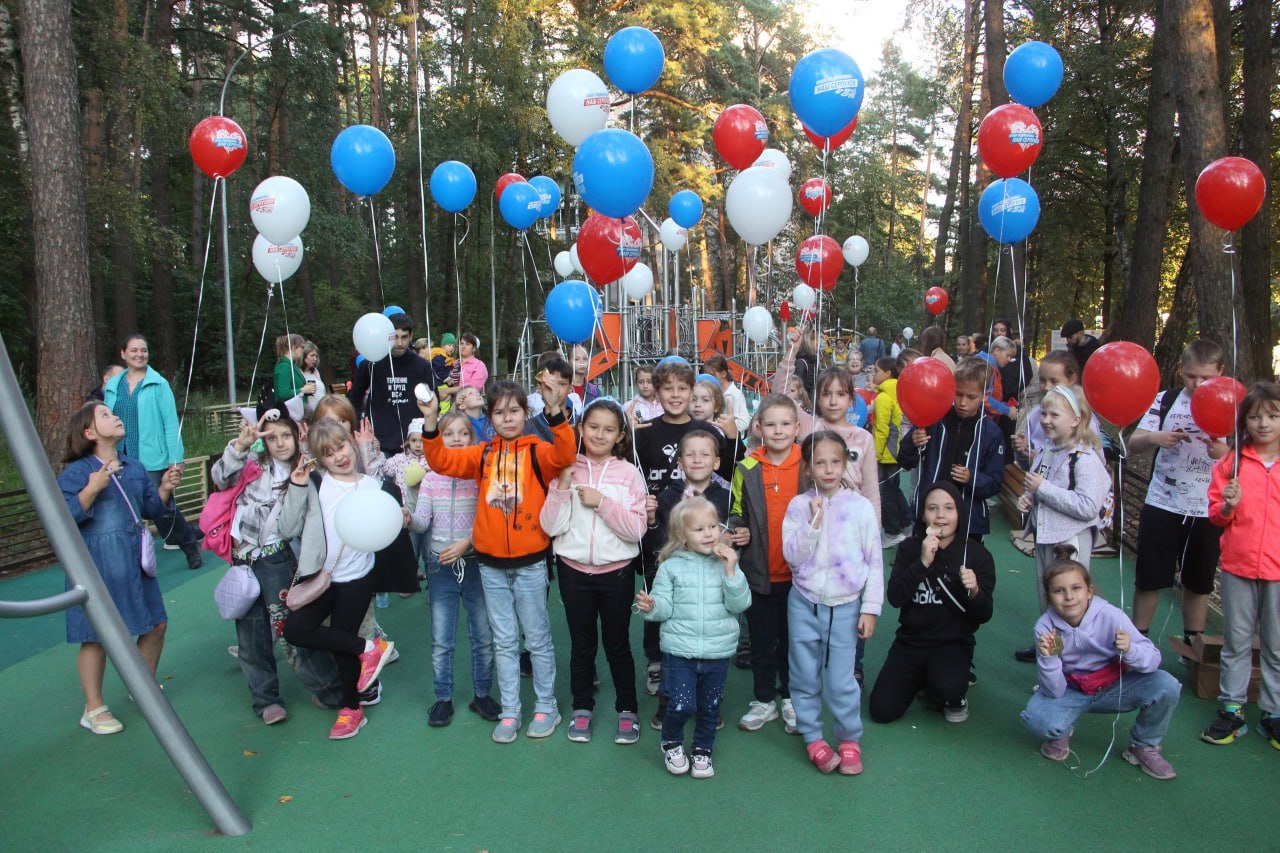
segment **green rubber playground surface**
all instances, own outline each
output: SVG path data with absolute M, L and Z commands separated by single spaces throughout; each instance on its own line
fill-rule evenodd
M 893 725 L 867 724 L 862 777 L 822 776 L 808 764 L 800 738 L 784 734 L 780 722 L 750 734 L 732 725 L 749 700 L 749 673 L 732 669 L 725 697 L 728 725 L 717 738 L 714 779 L 669 776 L 662 768 L 656 733 L 646 725 L 656 700 L 642 696 L 643 735 L 635 747 L 612 744 L 612 691 L 601 654 L 596 741 L 572 745 L 563 735 L 499 746 L 488 739 L 492 727 L 465 709 L 471 693 L 465 651 L 459 663 L 455 723 L 440 730 L 425 725 L 431 693 L 428 610 L 425 595 L 393 600 L 378 616 L 403 654 L 383 675 L 384 698 L 359 736 L 343 743 L 326 740 L 335 715 L 315 709 L 280 658 L 289 721 L 268 729 L 253 715 L 239 666 L 226 652 L 235 631 L 218 617 L 211 593 L 222 572 L 213 559 L 199 572 L 187 572 L 181 552 L 162 552 L 160 569 L 171 623 L 159 674 L 172 703 L 254 829 L 244 838 L 222 838 L 184 785 L 110 668 L 105 698 L 127 729 L 117 736 L 95 737 L 76 725 L 83 706 L 75 675 L 75 648 L 63 642 L 63 617 L 0 622 L 0 693 L 6 732 L 0 751 L 0 842 L 5 850 L 375 850 L 554 851 L 656 849 L 816 850 L 861 848 L 887 850 L 1276 850 L 1280 755 L 1254 734 L 1223 748 L 1198 741 L 1216 706 L 1185 692 L 1164 746 L 1179 775 L 1175 781 L 1158 783 L 1120 759 L 1132 714 L 1121 719 L 1110 760 L 1087 779 L 1076 778 L 1099 763 L 1110 743 L 1113 716 L 1090 716 L 1079 723 L 1072 744 L 1079 758 L 1060 765 L 1044 760 L 1017 718 L 1035 681 L 1034 667 L 1014 661 L 1012 648 L 1029 643 L 1035 608 L 1033 563 L 1008 545 L 1007 528 L 999 518 L 989 542 L 997 562 L 996 616 L 979 634 L 970 721 L 957 726 L 918 706 Z M 33 598 L 63 589 L 57 567 L 0 584 L 3 599 Z M 551 592 L 562 712 L 569 708 L 566 634 L 558 594 Z M 897 614 L 887 606 L 865 660 L 869 687 L 891 642 Z M 1100 595 L 1119 602 L 1119 560 L 1095 560 Z M 1185 682 L 1189 675 L 1161 640 L 1166 668 Z M 1175 608 L 1163 634 L 1181 630 Z M 1156 618 L 1159 626 L 1174 603 L 1169 597 Z M 532 707 L 531 685 L 524 681 L 526 707 Z

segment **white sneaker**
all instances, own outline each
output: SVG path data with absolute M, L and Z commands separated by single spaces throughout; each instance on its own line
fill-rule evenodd
M 780 714 L 784 723 L 784 729 L 787 734 L 798 734 L 796 714 L 791 699 L 787 698 L 782 698 L 780 704 Z
M 699 779 L 709 778 L 714 776 L 714 769 L 712 759 L 710 755 L 695 752 L 692 756 L 692 778 Z
M 661 681 L 661 664 L 657 662 L 651 662 L 647 665 L 646 676 L 645 691 L 647 695 L 653 696 L 658 694 Z
M 944 717 L 947 722 L 954 723 L 961 723 L 966 721 L 969 716 L 969 708 L 967 703 L 967 699 L 962 699 L 959 705 L 955 707 L 949 706 L 944 706 Z
M 779 715 L 778 704 L 775 700 L 767 703 L 756 701 L 750 701 L 748 712 L 741 717 L 738 724 L 741 729 L 748 731 L 756 731 L 763 727 L 767 722 L 777 719 Z
M 665 767 L 672 775 L 682 775 L 688 772 L 690 767 L 689 762 L 684 752 L 682 745 L 678 744 L 670 748 L 663 750 Z

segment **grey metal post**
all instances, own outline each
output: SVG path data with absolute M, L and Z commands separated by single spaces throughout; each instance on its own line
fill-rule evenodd
M 232 407 L 238 402 L 236 387 L 231 291 L 231 272 L 229 254 L 229 237 L 227 215 L 227 182 L 224 177 L 220 182 L 221 200 L 222 256 L 224 284 L 224 313 L 226 329 L 226 354 L 229 398 L 228 402 Z M 249 393 L 252 397 L 252 388 Z
M 188 786 L 222 833 L 233 837 L 249 833 L 251 825 L 228 794 L 166 698 L 140 654 L 91 559 L 45 457 L 37 432 L 24 405 L 0 406 L 0 424 L 22 478 L 55 553 L 73 584 L 89 593 L 83 607 L 106 651 L 154 734 Z M 0 336 L 0 398 L 21 402 L 21 392 L 2 336 Z

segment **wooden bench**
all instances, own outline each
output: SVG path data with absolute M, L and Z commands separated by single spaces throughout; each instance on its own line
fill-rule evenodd
M 1023 525 L 1023 515 L 1017 507 L 1017 503 L 1024 491 L 1024 484 L 1025 472 L 1015 464 L 1010 463 L 1005 466 L 1004 478 L 998 497 L 999 506 L 1004 516 L 1015 530 L 1021 530 Z

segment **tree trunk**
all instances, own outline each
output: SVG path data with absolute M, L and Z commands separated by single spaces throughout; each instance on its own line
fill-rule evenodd
M 968 167 L 962 171 L 962 162 L 967 164 L 970 139 L 974 65 L 976 61 L 978 0 L 966 0 L 963 34 L 963 54 L 956 128 L 949 164 L 945 198 L 940 216 L 933 266 L 933 283 L 941 285 L 945 278 L 947 257 L 951 253 L 956 261 L 964 255 L 965 232 L 962 226 L 956 237 L 955 243 L 951 245 L 952 221 L 956 206 L 958 186 L 962 173 L 965 181 L 962 192 L 967 199 Z M 965 220 L 964 212 L 966 208 L 961 204 L 961 221 Z M 954 262 L 951 269 L 956 270 L 958 265 Z
M 1184 250 L 1181 264 L 1175 282 L 1175 291 L 1172 307 L 1153 352 L 1154 357 L 1160 369 L 1163 387 L 1169 387 L 1175 376 L 1188 333 L 1197 311 L 1197 293 L 1191 275 L 1190 249 Z
M 1146 115 L 1139 194 L 1131 259 L 1124 297 L 1119 303 L 1115 321 L 1107 325 L 1108 339 L 1132 341 L 1149 348 L 1154 342 L 1156 330 L 1158 291 L 1161 278 L 1174 152 L 1174 121 L 1175 109 L 1173 56 L 1171 52 L 1172 30 L 1167 18 L 1166 0 L 1159 0 L 1156 9 L 1156 21 L 1151 53 L 1151 76 Z
M 1276 83 L 1271 41 L 1272 21 L 1272 0 L 1245 0 L 1243 7 L 1243 78 L 1242 155 L 1257 164 L 1267 173 L 1271 155 L 1271 99 Z M 1245 339 L 1252 350 L 1253 373 L 1240 379 L 1272 379 L 1273 371 L 1270 278 L 1273 244 L 1270 227 L 1271 196 L 1265 201 L 1257 215 L 1240 230 L 1241 287 L 1243 292 L 1242 309 L 1248 320 L 1250 335 Z M 1269 192 L 1275 193 L 1274 181 Z
M 36 424 L 51 464 L 55 464 L 63 451 L 69 416 L 82 404 L 84 390 L 95 385 L 94 342 L 91 307 L 83 166 L 80 147 L 78 79 L 69 5 L 61 0 L 20 0 L 19 7 L 27 125 L 30 143 L 31 202 L 38 302 L 37 306 L 38 362 L 36 389 Z
M 113 199 L 109 206 L 107 221 L 110 226 L 111 268 L 110 272 L 113 306 L 113 340 L 123 341 L 125 337 L 139 331 L 135 279 L 136 267 L 133 248 L 131 213 L 130 207 L 137 196 L 137 189 L 131 182 L 133 171 L 130 134 L 133 103 L 127 87 L 121 87 L 123 91 L 108 93 L 107 128 L 108 176 L 116 186 L 128 187 L 126 198 Z M 112 21 L 109 34 L 110 59 L 126 75 L 133 64 L 128 44 L 128 6 L 125 0 L 114 0 Z

